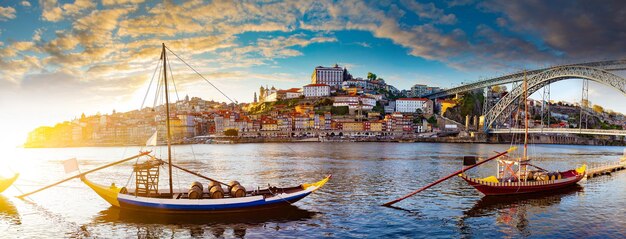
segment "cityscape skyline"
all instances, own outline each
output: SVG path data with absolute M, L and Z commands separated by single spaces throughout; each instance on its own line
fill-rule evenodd
M 84 112 L 89 114 L 131 110 L 139 107 L 159 54 L 159 43 L 165 42 L 230 96 L 240 102 L 251 102 L 255 91 L 266 85 L 287 89 L 304 85 L 309 82 L 314 67 L 338 64 L 346 67 L 356 77 L 365 77 L 368 72 L 373 72 L 401 90 L 416 84 L 426 84 L 445 88 L 486 77 L 555 64 L 617 58 L 623 58 L 625 20 L 618 18 L 621 2 L 617 1 L 602 6 L 584 1 L 555 1 L 547 3 L 536 1 L 504 3 L 493 1 L 480 2 L 470 1 L 424 2 L 407 1 L 371 2 L 354 1 L 322 2 L 295 1 L 263 3 L 203 2 L 120 0 L 92 1 L 88 0 L 66 1 L 44 0 L 4 2 L 0 3 L 0 89 L 0 106 L 6 113 L 0 127 L 5 134 L 0 143 L 15 145 L 15 138 L 25 138 L 28 131 L 40 125 L 47 125 L 77 117 Z M 181 92 L 211 100 L 227 101 L 200 79 L 196 78 L 178 62 L 172 61 L 174 71 L 182 73 L 177 79 Z M 589 96 L 592 102 L 623 113 L 626 106 L 610 103 L 622 100 L 616 90 L 591 82 Z M 552 92 L 553 99 L 575 102 L 580 99 L 580 81 L 558 82 L 553 86 L 572 90 Z M 580 32 L 590 33 L 583 39 L 577 37 Z M 617 94 L 602 94 L 608 91 Z

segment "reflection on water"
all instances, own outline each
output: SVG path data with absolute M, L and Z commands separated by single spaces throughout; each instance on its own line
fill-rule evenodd
M 13 203 L 6 197 L 2 195 L 0 195 L 0 222 L 5 223 L 7 223 L 11 225 L 20 225 L 21 223 L 21 218 L 19 213 L 17 209 Z
M 396 205 L 404 210 L 395 210 L 379 205 L 425 185 L 461 168 L 463 155 L 491 156 L 493 152 L 507 149 L 509 145 L 396 143 L 300 143 L 292 144 L 254 144 L 174 146 L 175 162 L 184 167 L 223 181 L 238 180 L 247 188 L 265 187 L 268 183 L 278 186 L 292 186 L 307 182 L 315 182 L 329 174 L 334 175 L 325 187 L 284 210 L 247 213 L 238 215 L 166 215 L 122 211 L 111 206 L 77 179 L 29 197 L 32 203 L 0 197 L 0 238 L 27 237 L 47 237 L 146 238 L 160 237 L 189 238 L 265 238 L 286 237 L 309 238 L 420 238 L 457 238 L 461 237 L 480 238 L 523 237 L 544 238 L 565 237 L 626 238 L 626 172 L 615 173 L 610 176 L 594 178 L 576 187 L 553 194 L 524 195 L 515 197 L 484 197 L 459 178 L 450 179 Z M 77 157 L 83 171 L 137 153 L 139 148 L 108 147 L 104 148 L 21 149 L 14 152 L 12 157 L 21 159 L 14 168 L 22 174 L 16 186 L 25 192 L 65 177 L 62 164 L 63 159 Z M 617 147 L 537 145 L 530 149 L 537 165 L 550 170 L 568 170 L 577 164 L 616 161 L 624 148 Z M 102 184 L 126 185 L 132 170 L 132 162 L 89 175 L 91 180 Z M 178 171 L 173 171 L 175 188 L 183 190 L 198 179 Z M 489 162 L 484 166 L 473 169 L 471 173 L 481 177 L 495 174 L 495 163 Z M 14 187 L 3 193 L 7 197 L 19 194 Z M 165 179 L 159 188 L 167 188 Z
M 264 227 L 269 223 L 277 223 L 301 221 L 305 221 L 314 217 L 316 213 L 293 206 L 284 206 L 286 207 L 250 212 L 215 214 L 165 214 L 141 212 L 126 210 L 122 210 L 116 207 L 111 207 L 98 213 L 94 219 L 94 223 L 107 223 L 128 225 L 132 225 L 138 228 L 138 232 L 147 237 L 158 236 L 162 235 L 163 230 L 162 225 L 175 225 L 179 228 L 187 229 L 192 237 L 203 237 L 207 231 L 216 237 L 222 237 L 227 230 L 232 229 L 234 237 L 243 238 L 246 234 L 246 228 Z M 277 232 L 281 228 L 276 228 Z
M 472 235 L 471 230 L 471 225 L 465 224 L 465 219 L 470 218 L 496 216 L 496 223 L 507 226 L 501 229 L 503 233 L 508 234 L 508 230 L 512 228 L 517 230 L 523 236 L 530 236 L 531 232 L 529 229 L 529 222 L 528 218 L 534 214 L 546 212 L 544 209 L 552 205 L 560 203 L 562 198 L 584 192 L 582 187 L 577 184 L 570 187 L 560 189 L 550 192 L 543 192 L 528 194 L 505 196 L 486 196 L 477 201 L 473 207 L 468 210 L 464 211 L 459 223 L 459 227 L 464 235 Z

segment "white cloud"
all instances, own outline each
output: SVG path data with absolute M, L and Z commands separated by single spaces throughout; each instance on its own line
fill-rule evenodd
M 25 7 L 30 7 L 31 5 L 32 4 L 28 1 L 23 1 L 19 4 Z
M 137 4 L 142 3 L 146 0 L 102 0 L 102 4 L 106 6 L 115 5 L 132 4 Z
M 14 19 L 16 16 L 16 10 L 12 7 L 4 7 L 0 6 L 0 21 L 6 21 L 10 19 Z

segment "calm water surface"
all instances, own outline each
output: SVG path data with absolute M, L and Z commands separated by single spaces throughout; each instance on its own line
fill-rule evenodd
M 187 145 L 174 147 L 176 163 L 223 181 L 237 180 L 249 188 L 270 184 L 284 186 L 317 181 L 329 173 L 334 176 L 325 187 L 289 208 L 279 211 L 215 217 L 196 215 L 169 216 L 131 213 L 113 208 L 77 179 L 22 200 L 13 197 L 21 191 L 28 191 L 64 177 L 62 161 L 76 156 L 84 170 L 135 154 L 140 148 L 130 147 L 44 149 L 23 149 L 9 150 L 2 162 L 4 175 L 14 169 L 22 174 L 14 187 L 0 195 L 0 238 L 24 237 L 29 238 L 91 237 L 102 238 L 155 237 L 200 238 L 279 238 L 283 237 L 316 238 L 330 237 L 345 238 L 381 238 L 385 237 L 430 238 L 520 237 L 543 238 L 547 237 L 572 238 L 577 237 L 626 238 L 626 171 L 585 181 L 576 187 L 550 194 L 515 198 L 483 198 L 478 192 L 458 178 L 447 181 L 398 204 L 398 209 L 377 206 L 427 184 L 460 168 L 462 155 L 477 155 L 485 157 L 506 149 L 509 145 L 393 143 L 299 143 L 293 144 Z M 624 150 L 619 147 L 535 145 L 531 151 L 538 165 L 555 170 L 566 170 L 584 162 L 606 162 L 618 160 Z M 130 163 L 91 174 L 89 178 L 99 183 L 125 185 L 130 181 Z M 174 187 L 184 189 L 197 178 L 174 170 Z M 495 173 L 495 163 L 489 163 L 471 173 L 478 176 L 486 176 Z M 167 180 L 163 177 L 161 187 L 165 189 Z M 159 149 L 156 154 L 166 154 Z

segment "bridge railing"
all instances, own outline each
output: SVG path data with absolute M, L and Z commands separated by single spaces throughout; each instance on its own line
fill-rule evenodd
M 578 134 L 582 134 L 605 135 L 615 135 L 626 136 L 626 130 L 615 130 L 593 129 L 566 128 L 530 128 L 528 133 L 555 133 Z M 495 134 L 504 133 L 524 133 L 526 129 L 522 128 L 510 128 L 508 129 L 489 129 L 487 133 L 497 133 Z

